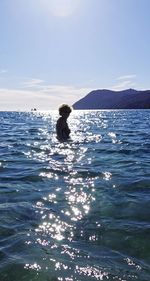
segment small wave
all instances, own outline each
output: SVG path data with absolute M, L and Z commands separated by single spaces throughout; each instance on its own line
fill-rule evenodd
M 149 198 L 149 161 L 147 152 L 149 147 L 148 131 L 149 127 L 149 111 L 144 111 L 141 115 L 136 111 L 121 111 L 89 111 L 76 114 L 72 113 L 68 120 L 71 131 L 71 138 L 68 142 L 60 143 L 56 138 L 55 132 L 56 114 L 50 113 L 0 113 L 2 119 L 0 132 L 2 138 L 0 154 L 0 239 L 1 246 L 0 255 L 0 280 L 6 281 L 11 280 L 87 280 L 142 280 L 149 281 L 149 211 L 150 207 Z

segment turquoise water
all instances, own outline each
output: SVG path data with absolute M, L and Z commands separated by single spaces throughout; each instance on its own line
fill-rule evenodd
M 74 111 L 70 116 L 68 122 L 71 129 L 71 140 L 60 144 L 55 137 L 55 125 L 58 117 L 57 112 L 0 112 L 0 247 L 0 281 L 60 281 L 105 280 L 124 281 L 128 280 L 143 281 L 150 281 L 150 159 L 149 155 L 150 143 L 150 129 L 149 124 L 150 110 L 123 110 L 109 111 Z

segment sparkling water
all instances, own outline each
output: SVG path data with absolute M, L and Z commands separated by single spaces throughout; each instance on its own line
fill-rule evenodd
M 125 281 L 129 280 L 150 281 L 150 145 L 150 124 L 149 120 L 150 110 L 105 110 L 103 111 L 73 111 L 68 120 L 68 124 L 71 130 L 71 139 L 67 142 L 59 142 L 56 137 L 55 129 L 58 113 L 54 111 L 48 112 L 0 112 L 0 261 L 0 281 L 61 281 L 104 280 Z

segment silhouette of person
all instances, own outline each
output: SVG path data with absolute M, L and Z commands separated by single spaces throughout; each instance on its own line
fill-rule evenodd
M 66 104 L 62 104 L 59 108 L 59 115 L 62 117 L 59 117 L 58 121 L 57 119 L 56 127 L 57 139 L 60 141 L 65 141 L 69 139 L 70 131 L 69 126 L 68 128 L 67 120 L 72 110 L 71 107 Z

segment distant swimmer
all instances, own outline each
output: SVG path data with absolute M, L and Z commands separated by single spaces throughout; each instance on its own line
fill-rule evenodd
M 71 111 L 71 107 L 66 104 L 62 104 L 59 108 L 59 115 L 61 116 L 57 121 L 56 127 L 57 139 L 60 141 L 65 141 L 69 139 L 70 135 L 70 130 L 67 123 L 67 120 L 72 110 Z

